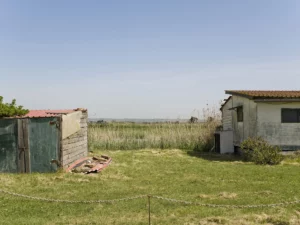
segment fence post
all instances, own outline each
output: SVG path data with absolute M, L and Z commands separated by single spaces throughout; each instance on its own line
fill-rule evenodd
M 149 221 L 149 225 L 151 225 L 151 195 L 148 195 L 148 209 L 149 219 L 148 217 Z

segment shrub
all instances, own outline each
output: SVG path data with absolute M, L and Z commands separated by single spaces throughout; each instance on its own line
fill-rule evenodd
M 16 105 L 16 101 L 14 98 L 11 103 L 3 103 L 3 98 L 4 97 L 0 96 L 0 118 L 5 117 L 22 116 L 28 113 L 29 111 L 27 109 L 23 109 L 23 106 L 18 106 Z
M 276 165 L 280 163 L 283 159 L 284 157 L 281 153 L 280 154 L 281 150 L 279 147 L 270 145 L 269 143 L 260 137 L 257 137 L 253 138 L 249 138 L 243 141 L 241 145 L 241 150 L 246 161 L 251 161 L 255 163 L 255 164 L 270 165 Z

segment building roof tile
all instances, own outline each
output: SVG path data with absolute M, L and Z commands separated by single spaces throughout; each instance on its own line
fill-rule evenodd
M 300 91 L 294 90 L 289 91 L 279 90 L 226 90 L 225 93 L 228 94 L 241 96 L 246 97 L 252 99 L 300 99 Z
M 65 115 L 76 111 L 83 111 L 83 112 L 87 111 L 86 109 L 78 108 L 79 109 L 74 109 L 56 110 L 30 110 L 26 115 L 17 117 L 18 118 L 38 118 L 53 117 L 57 117 L 61 115 Z

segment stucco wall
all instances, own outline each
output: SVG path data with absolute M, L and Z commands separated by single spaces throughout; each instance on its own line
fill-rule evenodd
M 86 112 L 81 112 L 80 121 L 80 130 L 77 132 L 66 138 L 62 140 L 61 149 L 61 155 L 62 165 L 65 169 L 66 168 L 72 163 L 78 159 L 87 156 L 88 152 L 88 142 L 87 137 L 88 123 L 87 125 L 88 119 L 88 113 Z
M 257 103 L 258 115 L 257 131 L 257 135 L 262 137 L 266 140 L 273 145 L 278 145 L 284 150 L 295 150 L 300 149 L 300 123 L 281 123 L 281 108 L 300 108 L 300 103 L 277 103 Z
M 233 131 L 228 130 L 226 131 L 221 131 L 220 134 L 220 152 L 221 154 L 228 153 L 232 153 L 234 152 L 233 139 Z
M 237 122 L 237 114 L 236 110 L 232 110 L 232 121 L 234 134 L 233 135 L 233 139 L 234 145 L 235 145 L 239 146 L 241 142 L 249 137 L 250 137 L 256 136 L 256 132 L 257 110 L 257 105 L 254 101 L 247 98 L 242 97 L 238 96 L 232 96 L 232 107 L 243 106 L 243 122 Z

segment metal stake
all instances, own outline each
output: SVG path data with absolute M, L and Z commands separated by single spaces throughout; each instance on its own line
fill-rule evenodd
M 148 195 L 148 206 L 149 220 L 149 225 L 151 225 L 151 203 L 150 198 L 151 200 L 151 195 Z

